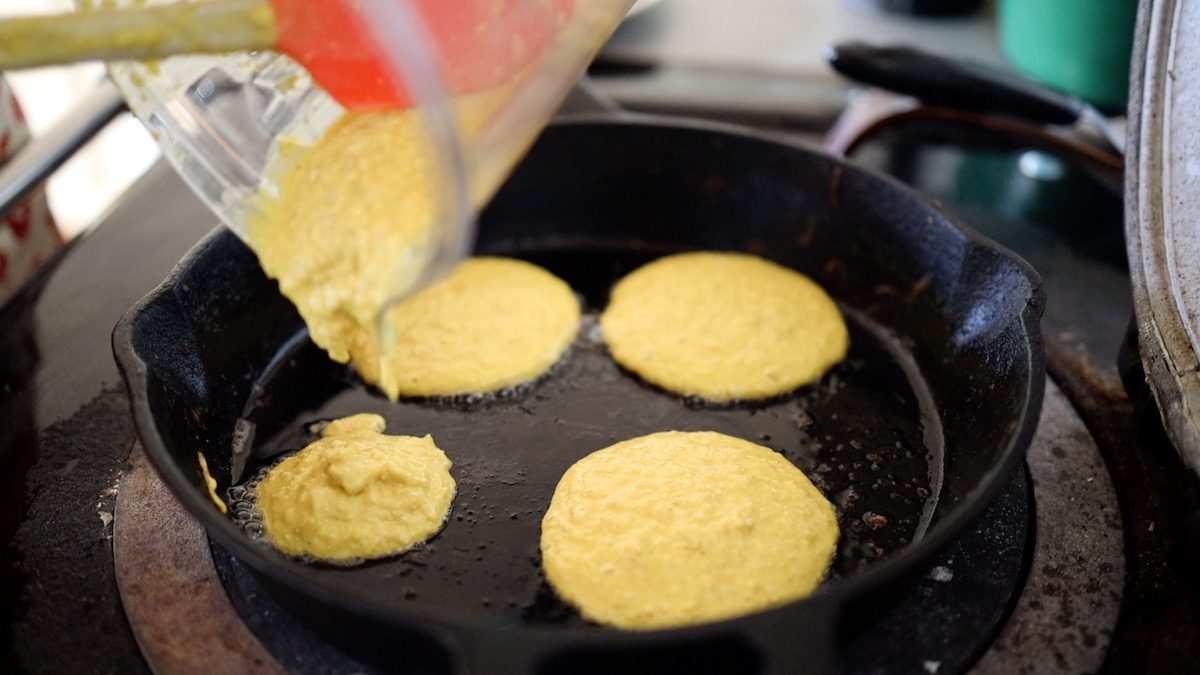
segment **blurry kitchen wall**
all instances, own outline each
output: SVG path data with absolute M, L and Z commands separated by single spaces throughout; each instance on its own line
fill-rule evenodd
M 52 212 L 65 239 L 75 236 L 89 225 L 159 157 L 159 150 L 149 134 L 136 119 L 127 113 L 120 116 L 52 176 L 47 185 L 47 194 Z M 23 108 L 29 128 L 36 138 L 88 95 L 104 75 L 104 68 L 99 62 L 67 66 L 32 69 L 5 73 Z M 71 0 L 0 0 L 0 17 L 70 11 L 73 7 Z

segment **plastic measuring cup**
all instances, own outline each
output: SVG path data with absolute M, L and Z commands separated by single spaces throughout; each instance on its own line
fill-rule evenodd
M 427 281 L 441 274 L 470 249 L 474 214 L 491 196 L 534 139 L 588 63 L 623 18 L 632 0 L 401 0 L 356 0 L 357 19 L 386 59 L 381 72 L 418 110 L 436 150 L 438 185 L 435 232 L 420 279 Z M 276 194 L 280 163 L 295 147 L 314 143 L 345 112 L 294 60 L 272 51 L 218 56 L 177 56 L 150 63 L 110 63 L 110 72 L 135 113 L 155 136 L 170 163 L 226 226 L 244 238 L 263 194 Z M 154 0 L 125 0 L 117 4 L 163 4 Z M 396 295 L 412 289 L 395 288 Z

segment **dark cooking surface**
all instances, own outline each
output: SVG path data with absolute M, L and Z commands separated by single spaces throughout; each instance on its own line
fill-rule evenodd
M 305 341 L 282 360 L 288 364 L 266 382 L 250 417 L 259 431 L 282 429 L 256 448 L 247 473 L 316 439 L 308 429 L 313 422 L 363 412 L 375 412 L 388 419 L 388 434 L 431 434 L 453 462 L 458 491 L 448 524 L 432 542 L 397 558 L 336 571 L 338 585 L 448 608 L 467 614 L 528 621 L 587 625 L 544 584 L 537 544 L 541 521 L 557 482 L 569 466 L 591 452 L 628 438 L 669 429 L 718 431 L 772 447 L 801 467 L 837 506 L 842 534 L 831 578 L 846 576 L 914 540 L 929 519 L 931 482 L 941 482 L 942 434 L 933 400 L 899 340 L 861 315 L 850 314 L 851 348 L 846 360 L 815 385 L 766 403 L 715 408 L 694 404 L 646 385 L 619 369 L 594 335 L 594 312 L 567 356 L 539 384 L 514 395 L 447 402 L 412 400 L 394 404 L 356 384 L 350 373 Z M 625 252 L 582 251 L 533 257 L 576 288 L 603 288 L 646 257 Z M 594 309 L 604 305 L 605 297 L 594 295 L 586 303 Z M 300 404 L 288 393 L 304 392 Z
M 988 645 L 1009 608 L 1013 591 L 1025 572 L 1028 529 L 1018 526 L 1031 518 L 1028 476 L 1021 468 L 974 527 L 940 556 L 934 573 L 927 576 L 884 617 L 838 651 L 844 672 L 855 674 L 882 673 L 922 675 L 928 669 L 920 655 L 937 654 L 941 672 L 958 672 L 973 662 Z M 379 671 L 349 656 L 320 638 L 281 607 L 248 569 L 220 547 L 213 548 L 214 564 L 236 611 L 286 670 L 302 675 L 332 672 L 356 672 L 373 674 Z M 954 621 L 925 621 L 928 616 L 954 617 Z M 559 600 L 547 598 L 548 605 L 559 608 Z M 698 666 L 695 672 L 718 672 Z M 954 573 L 946 566 L 954 562 Z
M 607 121 L 549 128 L 482 217 L 477 250 L 522 255 L 578 250 L 578 259 L 604 259 L 604 250 L 650 252 L 702 247 L 756 250 L 811 274 L 869 322 L 888 324 L 900 339 L 856 334 L 862 344 L 825 393 L 794 407 L 699 412 L 630 381 L 601 357 L 566 362 L 560 390 L 542 401 L 500 402 L 493 407 L 431 419 L 429 406 L 401 406 L 396 413 L 429 425 L 447 450 L 463 453 L 461 481 L 482 488 L 478 502 L 412 561 L 383 561 L 349 571 L 297 563 L 246 537 L 211 505 L 197 467 L 197 449 L 203 452 L 220 488 L 229 484 L 230 452 L 245 402 L 258 395 L 290 417 L 298 412 L 288 394 L 318 391 L 305 358 L 281 384 L 263 380 L 301 324 L 240 242 L 228 234 L 208 240 L 169 281 L 122 320 L 112 340 L 128 380 L 146 451 L 178 498 L 221 543 L 249 564 L 330 635 L 372 652 L 372 660 L 412 660 L 413 649 L 396 645 L 396 638 L 437 639 L 454 659 L 521 672 L 583 645 L 636 655 L 685 651 L 718 638 L 777 668 L 801 659 L 832 666 L 832 644 L 818 630 L 842 637 L 849 622 L 863 622 L 883 611 L 888 593 L 898 594 L 925 571 L 935 555 L 1002 486 L 1018 463 L 1040 409 L 1043 380 L 1036 319 L 1042 300 L 1031 272 L 896 185 L 804 149 L 705 125 Z M 661 429 L 662 424 L 718 427 L 756 439 L 767 433 L 785 449 L 806 450 L 806 430 L 795 421 L 803 410 L 829 419 L 818 440 L 848 459 L 812 457 L 818 475 L 822 462 L 851 479 L 848 505 L 877 490 L 889 504 L 888 512 L 861 513 L 873 540 L 848 538 L 851 553 L 891 553 L 876 567 L 833 581 L 807 601 L 707 626 L 646 634 L 515 623 L 520 605 L 536 605 L 536 567 L 527 557 L 536 540 L 536 519 L 521 519 L 521 512 L 546 501 L 563 463 L 593 449 L 596 432 L 627 433 Z M 936 459 L 942 434 L 946 449 L 931 534 L 895 551 L 921 517 L 919 485 L 905 463 Z M 919 370 L 937 404 L 936 417 L 921 406 L 910 374 Z M 466 518 L 487 508 L 518 515 L 479 529 Z M 517 470 L 509 485 L 491 465 L 511 460 Z M 632 164 L 634 149 L 651 149 L 651 160 Z M 255 422 L 258 438 L 272 427 L 268 416 Z M 812 638 L 799 644 L 791 637 L 802 625 Z M 861 417 L 851 416 L 849 403 L 868 404 Z M 601 405 L 588 404 L 587 395 L 607 396 Z M 691 419 L 663 415 L 663 411 L 686 411 Z M 571 389 L 584 386 L 597 390 L 581 397 Z M 788 426 L 765 427 L 773 416 Z
M 143 178 L 98 230 L 77 238 L 17 300 L 0 309 L 0 416 L 0 482 L 0 525 L 6 545 L 0 551 L 0 607 L 3 611 L 0 668 L 8 672 L 78 673 L 82 672 L 139 673 L 147 670 L 122 611 L 113 575 L 110 531 L 101 514 L 111 514 L 115 495 L 110 492 L 127 460 L 134 435 L 127 400 L 111 352 L 109 337 L 117 319 L 168 272 L 178 258 L 212 227 L 212 220 L 197 210 L 180 209 L 192 218 L 163 218 L 179 204 L 193 204 L 195 199 L 164 164 Z

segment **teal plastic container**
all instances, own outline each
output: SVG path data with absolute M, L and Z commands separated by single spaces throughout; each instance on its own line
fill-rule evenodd
M 1044 83 L 1080 97 L 1108 112 L 1123 112 L 1128 97 L 1129 71 L 1138 0 L 1000 0 L 998 4 L 998 27 L 1003 50 L 1014 67 L 1025 74 Z

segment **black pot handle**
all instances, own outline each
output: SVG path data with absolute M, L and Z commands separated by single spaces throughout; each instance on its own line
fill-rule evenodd
M 1041 123 L 1065 125 L 1078 122 L 1090 106 L 1082 100 L 1010 72 L 936 55 L 907 46 L 875 46 L 860 42 L 847 42 L 827 47 L 823 56 L 835 70 L 853 80 L 915 97 L 929 104 L 959 109 L 1004 114 Z
M 455 675 L 534 675 L 547 655 L 547 647 L 542 640 L 529 640 L 527 636 L 500 630 L 486 630 L 478 632 L 455 632 L 454 646 L 451 650 L 451 672 Z
M 786 606 L 723 622 L 681 631 L 629 633 L 614 641 L 599 628 L 589 635 L 586 629 L 566 640 L 560 632 L 517 628 L 509 629 L 454 630 L 448 645 L 454 675 L 504 675 L 622 673 L 637 675 L 668 672 L 720 672 L 735 675 L 836 675 L 841 672 L 837 650 L 842 604 L 837 595 L 823 594 L 803 601 L 803 611 L 797 606 Z
M 755 638 L 764 657 L 762 675 L 788 675 L 796 673 L 807 675 L 835 675 L 843 671 L 838 656 L 839 640 L 844 637 L 842 596 L 835 593 L 822 593 L 802 601 L 806 611 L 797 612 L 787 606 L 745 617 L 745 634 Z

